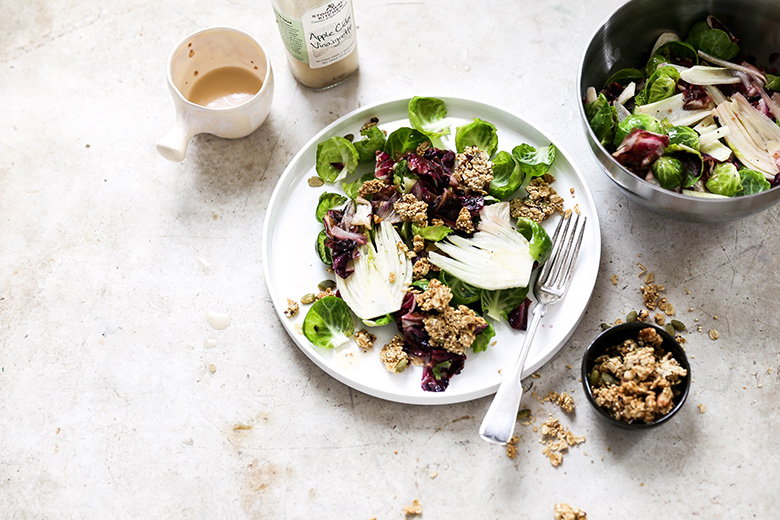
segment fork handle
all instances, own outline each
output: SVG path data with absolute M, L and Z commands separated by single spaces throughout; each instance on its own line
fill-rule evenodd
M 522 371 L 534 337 L 541 320 L 547 309 L 547 305 L 537 303 L 532 311 L 532 317 L 526 332 L 525 338 L 522 344 L 521 351 L 513 367 L 504 377 L 484 418 L 479 431 L 481 438 L 489 442 L 502 445 L 506 445 L 512 436 L 516 424 L 519 405 L 523 394 L 522 381 Z

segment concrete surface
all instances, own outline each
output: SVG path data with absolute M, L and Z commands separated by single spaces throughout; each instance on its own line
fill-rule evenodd
M 361 57 L 360 74 L 335 89 L 316 93 L 299 87 L 288 71 L 269 2 L 93 2 L 4 0 L 0 22 L 0 420 L 0 518 L 403 518 L 402 507 L 419 499 L 425 518 L 553 518 L 553 506 L 561 501 L 586 510 L 590 518 L 772 518 L 779 474 L 776 440 L 780 378 L 777 208 L 742 220 L 718 225 L 689 224 L 660 218 L 628 202 L 599 171 L 578 120 L 575 75 L 582 50 L 594 29 L 621 1 L 359 2 L 355 7 Z M 538 422 L 520 427 L 517 458 L 479 439 L 476 432 L 490 399 L 438 407 L 405 406 L 368 397 L 332 380 L 305 357 L 283 331 L 269 301 L 259 254 L 264 213 L 273 187 L 292 156 L 317 130 L 364 103 L 417 94 L 461 96 L 493 101 L 533 121 L 565 145 L 586 174 L 600 209 L 604 254 L 591 306 L 573 337 L 533 382 L 538 393 L 572 391 L 578 408 L 571 416 L 549 403 L 525 400 Z M 654 272 L 686 324 L 694 380 L 689 402 L 670 424 L 642 433 L 620 431 L 602 424 L 585 402 L 577 377 L 581 352 L 604 323 L 642 306 L 638 261 Z M 173 108 L 164 81 L 165 60 L 174 43 L 197 28 L 221 24 L 237 26 L 260 38 L 271 53 L 277 79 L 275 103 L 266 124 L 247 138 L 230 141 L 202 135 L 193 140 L 184 163 L 169 163 L 153 147 L 173 122 Z M 538 426 L 551 413 L 585 440 L 555 469 L 542 454 Z M 205 320 L 211 310 L 233 318 L 227 330 L 214 330 Z M 710 327 L 721 332 L 717 342 L 706 337 Z

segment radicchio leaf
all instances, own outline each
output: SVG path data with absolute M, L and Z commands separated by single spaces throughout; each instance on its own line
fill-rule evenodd
M 613 157 L 621 164 L 627 168 L 635 172 L 639 172 L 646 169 L 657 159 L 662 156 L 669 143 L 669 136 L 657 134 L 637 128 L 634 128 L 623 140 L 616 152 L 613 153 Z

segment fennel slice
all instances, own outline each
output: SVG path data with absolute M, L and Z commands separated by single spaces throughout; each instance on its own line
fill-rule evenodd
M 412 278 L 412 263 L 397 246 L 401 239 L 391 223 L 381 222 L 373 240 L 358 247 L 359 256 L 352 261 L 354 272 L 346 278 L 336 277 L 336 284 L 341 296 L 351 309 L 359 318 L 368 320 L 394 312 L 400 309 Z

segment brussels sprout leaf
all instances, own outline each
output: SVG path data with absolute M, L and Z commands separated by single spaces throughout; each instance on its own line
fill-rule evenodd
M 546 230 L 538 223 L 526 217 L 519 217 L 517 223 L 517 231 L 527 239 L 529 243 L 529 253 L 540 265 L 545 263 L 549 258 L 552 252 L 552 242 Z
M 326 182 L 334 182 L 341 179 L 354 172 L 357 166 L 359 159 L 358 153 L 353 144 L 343 137 L 334 136 L 318 144 L 316 152 L 316 171 L 319 177 Z
M 719 29 L 708 29 L 698 33 L 689 39 L 689 43 L 694 47 L 710 55 L 723 60 L 730 60 L 736 56 L 740 50 L 737 44 L 733 42 L 727 33 Z
M 711 192 L 720 195 L 731 197 L 737 195 L 742 189 L 742 185 L 741 178 L 736 167 L 731 163 L 721 163 L 716 165 L 710 177 L 705 184 L 707 189 Z
M 303 332 L 305 337 L 317 347 L 332 349 L 346 343 L 354 332 L 354 322 L 348 306 L 342 299 L 335 296 L 326 296 L 313 304 L 307 313 L 303 323 Z
M 501 150 L 492 160 L 493 166 L 493 178 L 488 189 L 489 194 L 500 199 L 506 198 L 517 190 L 524 180 L 525 176 L 519 164 L 512 154 Z
M 490 344 L 490 340 L 496 335 L 495 331 L 490 322 L 486 322 L 488 323 L 487 328 L 477 335 L 474 340 L 471 347 L 474 353 L 486 351 Z
M 432 138 L 437 138 L 450 133 L 450 125 L 446 119 L 447 111 L 445 104 L 442 100 L 428 97 L 416 97 L 410 100 L 408 107 L 408 116 L 413 128 Z
M 766 179 L 763 174 L 754 170 L 745 168 L 740 168 L 738 172 L 741 182 L 742 188 L 741 195 L 749 195 L 762 192 L 770 189 L 771 185 Z
M 376 126 L 370 126 L 369 128 L 365 129 L 360 132 L 365 138 L 354 143 L 355 148 L 358 152 L 359 162 L 371 162 L 376 160 L 376 152 L 384 149 L 386 139 L 384 133 Z
M 518 163 L 524 178 L 527 176 L 534 177 L 538 177 L 547 173 L 555 160 L 556 154 L 556 150 L 555 146 L 551 144 L 546 147 L 541 147 L 537 149 L 530 145 L 525 143 L 515 147 L 512 151 L 512 155 L 516 159 Z
M 461 153 L 469 146 L 475 146 L 488 155 L 491 156 L 496 152 L 498 145 L 497 128 L 491 123 L 475 117 L 473 122 L 464 125 L 456 129 L 455 143 L 457 152 Z
M 429 137 L 422 133 L 412 128 L 406 127 L 401 127 L 390 134 L 387 138 L 384 151 L 390 155 L 393 160 L 397 160 L 405 153 L 410 151 L 414 152 L 421 143 L 430 142 Z
M 342 195 L 335 193 L 325 192 L 320 195 L 317 207 L 316 208 L 316 218 L 318 222 L 322 223 L 324 217 L 329 210 L 342 206 L 348 199 Z

